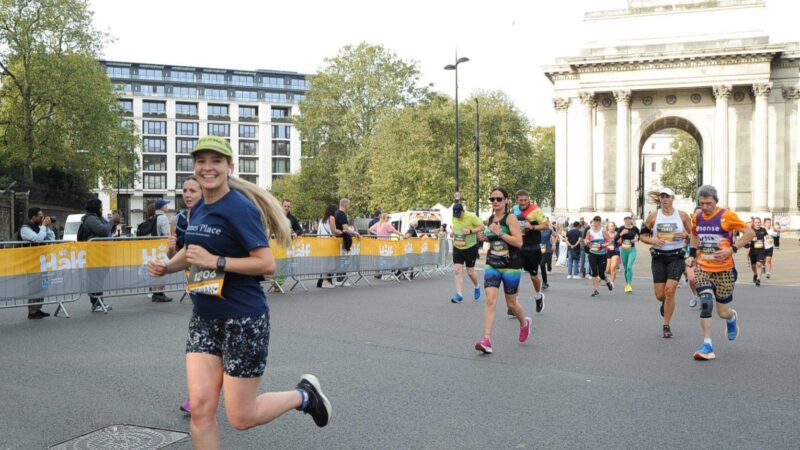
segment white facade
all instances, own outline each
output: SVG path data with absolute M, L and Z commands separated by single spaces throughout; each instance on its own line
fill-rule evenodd
M 303 98 L 306 87 L 304 75 L 290 72 L 248 72 L 218 69 L 193 68 L 101 61 L 107 68 L 112 81 L 118 86 L 119 104 L 126 110 L 125 119 L 134 122 L 141 138 L 137 152 L 140 157 L 140 173 L 134 185 L 126 187 L 123 179 L 118 203 L 116 186 L 98 189 L 98 193 L 107 210 L 120 209 L 125 220 L 134 226 L 142 221 L 146 205 L 158 198 L 168 199 L 172 211 L 181 206 L 182 181 L 192 173 L 190 154 L 185 146 L 193 147 L 193 142 L 209 134 L 221 135 L 229 140 L 233 151 L 234 175 L 269 189 L 274 177 L 299 171 L 301 162 L 301 140 L 289 118 L 299 114 L 298 101 Z M 253 115 L 240 117 L 240 106 Z M 240 147 L 240 143 L 257 147 L 255 151 Z M 176 78 L 179 73 L 186 78 Z
M 722 0 L 714 2 L 643 0 L 630 2 L 626 10 L 587 13 L 583 21 L 587 27 L 602 31 L 590 35 L 603 37 L 607 40 L 587 42 L 581 56 L 562 59 L 545 70 L 555 89 L 556 127 L 556 214 L 576 217 L 596 212 L 605 217 L 644 212 L 643 195 L 647 186 L 642 186 L 640 174 L 644 143 L 654 134 L 667 128 L 679 128 L 691 134 L 701 147 L 703 184 L 713 184 L 719 191 L 721 204 L 747 216 L 775 214 L 800 217 L 797 207 L 797 168 L 800 139 L 800 47 L 796 44 L 771 44 L 759 27 L 765 5 L 762 0 Z

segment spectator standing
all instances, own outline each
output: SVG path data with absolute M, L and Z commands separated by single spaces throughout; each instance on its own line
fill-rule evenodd
M 154 205 L 154 213 L 156 217 L 156 232 L 155 236 L 167 237 L 171 237 L 170 226 L 170 221 L 167 215 L 169 208 L 169 201 L 162 199 L 157 199 Z M 172 298 L 165 295 L 163 291 L 158 292 L 153 292 L 152 301 L 160 303 L 171 302 Z M 164 286 L 158 286 L 153 288 L 155 290 L 164 289 Z
M 579 278 L 580 263 L 583 252 L 583 246 L 581 242 L 583 234 L 580 222 L 575 221 L 572 226 L 572 229 L 567 232 L 567 238 L 568 251 L 567 256 L 568 264 L 567 262 L 568 272 L 567 279 L 575 279 Z
M 22 225 L 21 229 L 19 230 L 20 240 L 30 242 L 42 242 L 55 240 L 55 235 L 53 231 L 49 229 L 51 222 L 50 217 L 45 217 L 40 207 L 31 207 L 28 211 L 29 222 Z M 28 299 L 28 304 L 36 304 L 33 306 L 28 306 L 28 319 L 41 319 L 51 315 L 43 311 L 41 303 L 43 298 Z
M 86 214 L 82 217 L 80 226 L 77 235 L 77 241 L 87 241 L 93 238 L 101 238 L 110 237 L 112 226 L 109 222 L 102 218 L 102 201 L 96 198 L 90 198 L 85 205 Z M 106 312 L 112 309 L 111 305 L 105 304 L 105 309 L 100 301 L 102 298 L 102 292 L 88 293 L 92 305 L 91 312 Z
M 324 215 L 318 226 L 318 235 L 327 237 L 329 236 L 333 236 L 336 229 L 335 216 L 338 208 L 333 204 L 329 204 L 326 208 Z M 327 274 L 328 278 L 320 278 L 317 282 L 317 288 L 334 288 L 335 286 L 331 277 L 333 274 Z
M 382 215 L 382 210 L 377 208 L 368 224 L 368 230 L 372 228 L 372 226 L 379 222 Z
M 287 218 L 289 219 L 292 232 L 292 238 L 295 238 L 303 234 L 303 229 L 299 222 L 291 213 L 291 209 L 292 203 L 290 199 L 283 199 L 282 206 Z
M 339 203 L 339 209 L 336 211 L 334 219 L 335 228 L 333 231 L 335 236 L 343 238 L 343 242 L 342 247 L 345 252 L 350 252 L 352 247 L 353 237 L 360 237 L 360 235 L 349 223 L 347 212 L 350 206 L 350 200 L 346 198 L 342 198 Z M 337 274 L 337 280 L 339 285 L 346 285 L 346 282 L 344 274 Z

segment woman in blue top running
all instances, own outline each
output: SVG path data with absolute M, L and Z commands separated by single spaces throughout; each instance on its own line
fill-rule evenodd
M 222 391 L 229 421 L 238 431 L 268 423 L 294 408 L 310 414 L 317 426 L 326 426 L 332 415 L 331 405 L 320 389 L 318 378 L 312 375 L 303 375 L 295 390 L 258 394 L 258 389 L 266 364 L 270 331 L 269 312 L 264 292 L 259 283 L 263 276 L 274 273 L 276 264 L 268 243 L 266 228 L 274 234 L 278 243 L 289 246 L 291 231 L 281 205 L 267 192 L 250 183 L 232 177 L 233 168 L 231 147 L 227 140 L 213 135 L 200 138 L 193 152 L 195 175 L 202 189 L 202 198 L 194 205 L 186 234 L 186 246 L 167 262 L 150 260 L 147 269 L 152 277 L 187 269 L 191 272 L 187 286 L 192 294 L 194 307 L 187 340 L 186 357 L 188 389 L 191 402 L 191 431 L 194 447 L 198 449 L 219 449 L 220 443 L 216 414 Z

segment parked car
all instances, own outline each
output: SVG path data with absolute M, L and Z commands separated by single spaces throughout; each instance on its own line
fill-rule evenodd
M 79 228 L 81 224 L 81 220 L 84 214 L 70 214 L 65 221 L 62 240 L 67 241 L 77 241 L 77 233 Z

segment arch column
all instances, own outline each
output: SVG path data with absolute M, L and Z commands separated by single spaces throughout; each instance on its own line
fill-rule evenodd
M 570 98 L 553 98 L 553 105 L 556 111 L 555 150 L 555 166 L 556 174 L 555 199 L 554 212 L 558 214 L 564 214 L 567 210 L 568 176 L 567 171 L 568 131 L 568 121 L 567 111 L 570 104 Z
M 719 198 L 719 203 L 727 207 L 728 203 L 728 174 L 729 170 L 728 163 L 729 132 L 728 127 L 728 101 L 732 92 L 732 85 L 718 85 L 713 87 L 713 94 L 716 100 L 715 115 L 715 135 L 712 180 L 712 184 L 716 187 Z
M 615 209 L 619 212 L 626 212 L 631 209 L 630 200 L 630 109 L 631 90 L 613 91 L 617 106 L 616 147 L 616 182 Z
M 579 97 L 582 107 L 582 125 L 584 129 L 584 134 L 585 142 L 583 143 L 585 159 L 583 167 L 583 176 L 584 190 L 580 210 L 582 212 L 594 211 L 593 170 L 594 163 L 593 158 L 593 111 L 597 103 L 595 97 L 595 92 L 579 92 Z
M 767 211 L 767 180 L 766 173 L 767 169 L 768 123 L 767 105 L 772 83 L 766 83 L 764 84 L 754 84 L 752 87 L 755 98 L 754 121 L 754 141 L 752 157 L 752 164 L 751 168 L 752 172 L 752 201 L 750 211 L 763 212 Z
M 798 214 L 797 200 L 798 196 L 798 191 L 797 187 L 798 181 L 798 163 L 800 152 L 800 88 L 797 87 L 783 88 L 783 96 L 786 101 L 795 101 L 795 110 L 793 123 L 795 132 L 794 145 L 789 152 L 789 172 L 787 189 L 789 202 L 788 209 L 790 213 Z

